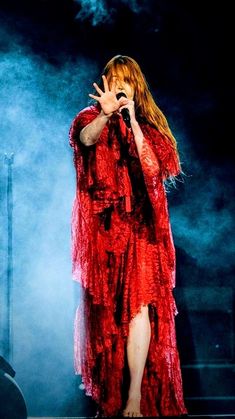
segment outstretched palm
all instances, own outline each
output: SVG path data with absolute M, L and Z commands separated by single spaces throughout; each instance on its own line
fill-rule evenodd
M 114 77 L 111 86 L 111 88 L 109 88 L 108 82 L 105 76 L 103 75 L 102 77 L 104 85 L 104 93 L 95 82 L 93 85 L 100 96 L 92 95 L 94 94 L 89 94 L 89 96 L 98 101 L 100 104 L 103 111 L 106 115 L 110 114 L 118 110 L 121 106 L 125 105 L 128 101 L 126 98 L 122 97 L 118 100 L 115 93 L 116 87 L 116 80 Z

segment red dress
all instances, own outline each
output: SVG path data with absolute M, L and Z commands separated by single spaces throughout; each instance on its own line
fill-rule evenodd
M 99 114 L 98 106 L 91 106 L 81 111 L 75 118 L 70 129 L 70 144 L 74 149 L 74 161 L 77 178 L 77 188 L 72 213 L 72 255 L 73 279 L 81 284 L 82 296 L 76 313 L 75 322 L 74 344 L 75 373 L 81 375 L 86 393 L 96 401 L 99 407 L 99 413 L 108 416 L 118 415 L 125 406 L 128 394 L 129 382 L 129 372 L 126 353 L 126 346 L 130 321 L 140 310 L 142 305 L 148 305 L 151 328 L 151 339 L 141 387 L 141 411 L 144 416 L 170 416 L 187 413 L 184 403 L 180 365 L 175 332 L 175 317 L 177 310 L 172 291 L 175 285 L 175 252 L 169 219 L 164 180 L 171 175 L 177 175 L 180 171 L 178 159 L 169 139 L 148 124 L 140 123 L 144 137 L 142 151 L 140 160 L 132 132 L 126 126 L 121 117 L 115 114 L 104 128 L 97 143 L 91 146 L 84 146 L 79 140 L 79 132 Z

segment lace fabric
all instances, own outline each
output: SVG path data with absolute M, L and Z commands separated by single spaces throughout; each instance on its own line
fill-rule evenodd
M 141 125 L 144 136 L 142 152 L 139 157 L 133 136 L 118 115 L 111 119 L 109 124 L 105 126 L 97 143 L 86 148 L 79 140 L 80 130 L 94 119 L 99 113 L 97 106 L 91 106 L 80 112 L 75 118 L 70 129 L 70 144 L 74 150 L 74 161 L 77 177 L 77 189 L 72 212 L 71 228 L 72 238 L 72 265 L 73 279 L 81 284 L 82 297 L 76 313 L 74 328 L 74 355 L 75 373 L 81 375 L 87 395 L 91 396 L 97 403 L 101 412 L 107 416 L 117 415 L 125 406 L 128 389 L 128 372 L 126 354 L 126 345 L 130 322 L 141 309 L 141 305 L 148 305 L 151 328 L 151 340 L 142 382 L 141 410 L 144 416 L 179 415 L 187 412 L 184 404 L 179 356 L 176 342 L 174 318 L 178 312 L 172 292 L 175 285 L 175 252 L 169 218 L 163 179 L 170 175 L 176 175 L 180 170 L 179 163 L 169 140 L 164 138 L 157 130 L 145 124 Z

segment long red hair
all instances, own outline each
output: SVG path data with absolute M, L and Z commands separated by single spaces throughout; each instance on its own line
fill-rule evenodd
M 132 58 L 128 56 L 116 55 L 106 64 L 102 74 L 104 74 L 110 84 L 111 81 L 114 74 L 119 78 L 130 84 L 134 90 L 134 99 L 137 118 L 145 119 L 150 124 L 156 127 L 162 134 L 167 136 L 171 141 L 173 146 L 177 153 L 178 157 L 177 142 L 171 131 L 166 118 L 154 100 L 144 75 L 138 63 Z

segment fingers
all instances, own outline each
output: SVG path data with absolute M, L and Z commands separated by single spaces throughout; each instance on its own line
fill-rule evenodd
M 119 107 L 120 105 L 119 110 L 120 112 L 123 108 L 127 107 L 128 103 L 129 105 L 129 100 L 124 98 L 120 98 L 119 101 Z
M 95 88 L 97 92 L 100 96 L 104 93 L 108 92 L 109 92 L 109 88 L 107 80 L 105 76 L 103 74 L 102 76 L 104 87 L 104 92 L 103 92 L 97 84 L 97 83 L 94 82 L 93 85 Z M 115 87 L 115 83 L 112 83 L 112 86 L 111 91 L 114 91 Z M 93 97 L 90 95 L 89 95 L 89 96 Z
M 96 83 L 93 83 L 93 85 L 98 93 L 99 93 L 101 96 L 103 92 Z
M 122 97 L 119 99 L 118 100 L 120 106 L 126 105 L 130 103 L 130 100 L 126 98 Z
M 105 76 L 106 75 L 102 75 L 103 82 L 104 86 L 104 91 L 107 92 L 109 91 L 109 88 L 107 80 Z
M 90 97 L 98 101 L 100 100 L 100 97 L 98 96 L 92 95 L 94 94 L 89 94 Z

